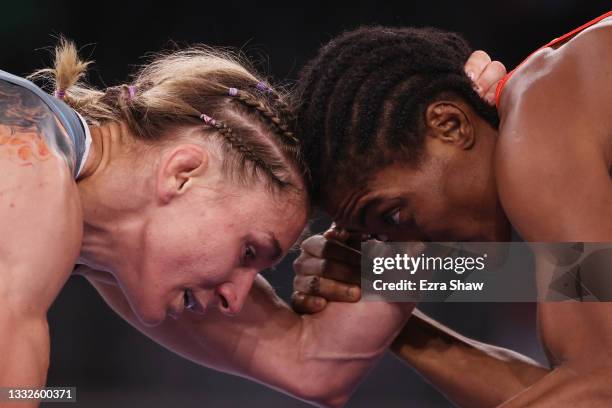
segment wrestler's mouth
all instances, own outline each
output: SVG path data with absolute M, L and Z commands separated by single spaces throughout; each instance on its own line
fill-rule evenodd
M 205 309 L 200 304 L 193 292 L 189 289 L 183 290 L 183 307 L 178 307 L 170 305 L 167 311 L 167 315 L 177 321 L 185 310 L 201 313 L 203 313 Z
M 191 289 L 186 289 L 183 293 L 183 300 L 184 310 L 186 310 L 201 314 L 206 311 L 206 306 L 202 305 Z M 225 308 L 229 308 L 229 303 L 225 297 L 219 294 L 219 300 L 221 307 Z M 180 316 L 180 313 L 174 310 L 169 310 L 168 314 L 176 319 Z

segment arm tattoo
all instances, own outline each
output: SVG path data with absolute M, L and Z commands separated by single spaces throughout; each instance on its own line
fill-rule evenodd
M 9 159 L 22 166 L 33 166 L 34 162 L 47 160 L 53 152 L 65 160 L 72 172 L 76 161 L 75 149 L 72 140 L 66 133 L 53 113 L 39 97 L 25 88 L 0 80 L 0 153 L 7 152 Z

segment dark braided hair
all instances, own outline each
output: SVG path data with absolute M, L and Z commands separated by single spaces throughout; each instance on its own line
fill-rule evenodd
M 497 112 L 478 97 L 462 68 L 472 51 L 460 35 L 431 28 L 362 27 L 356 30 L 344 33 L 320 49 L 319 53 L 301 72 L 295 96 L 294 108 L 297 118 L 296 130 L 302 142 L 302 153 L 310 171 L 310 188 L 313 199 L 319 202 L 327 190 L 337 187 L 339 181 L 354 183 L 362 181 L 363 175 L 397 159 L 417 165 L 422 155 L 424 140 L 424 112 L 429 104 L 444 94 L 453 94 L 465 100 L 481 116 L 495 128 L 498 124 Z

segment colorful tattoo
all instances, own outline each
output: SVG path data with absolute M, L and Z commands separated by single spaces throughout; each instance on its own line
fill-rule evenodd
M 49 159 L 52 153 L 56 153 L 66 161 L 72 171 L 75 165 L 75 150 L 70 138 L 59 124 L 54 114 L 38 96 L 26 89 L 0 80 L 0 152 L 7 154 L 10 160 L 22 166 L 33 166 L 35 162 L 39 162 Z

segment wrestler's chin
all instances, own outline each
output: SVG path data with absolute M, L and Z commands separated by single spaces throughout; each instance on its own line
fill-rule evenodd
M 159 310 L 152 308 L 145 308 L 134 308 L 134 312 L 141 324 L 147 327 L 154 327 L 158 326 L 163 323 L 167 316 L 167 313 L 165 309 L 161 308 Z

